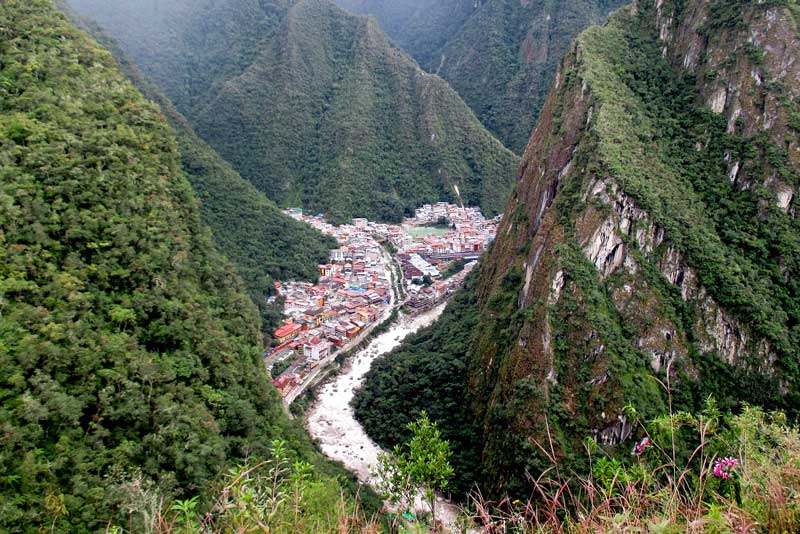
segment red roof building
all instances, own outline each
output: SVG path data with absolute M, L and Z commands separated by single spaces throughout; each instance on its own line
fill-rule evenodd
M 279 328 L 274 332 L 274 336 L 281 344 L 295 337 L 303 330 L 303 326 L 299 324 L 295 324 L 290 322 L 290 323 L 285 324 Z

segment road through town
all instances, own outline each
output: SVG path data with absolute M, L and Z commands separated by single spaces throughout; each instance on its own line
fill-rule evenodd
M 285 395 L 283 399 L 284 406 L 288 409 L 294 401 L 310 387 L 317 379 L 320 374 L 326 371 L 328 367 L 334 363 L 336 357 L 355 348 L 371 335 L 373 330 L 390 319 L 394 310 L 399 308 L 404 304 L 400 300 L 398 287 L 401 282 L 398 273 L 395 269 L 393 259 L 387 251 L 382 252 L 382 261 L 386 268 L 386 272 L 392 282 L 389 306 L 381 318 L 355 338 L 340 349 L 334 352 L 327 358 L 321 361 L 317 367 L 302 380 L 303 381 Z

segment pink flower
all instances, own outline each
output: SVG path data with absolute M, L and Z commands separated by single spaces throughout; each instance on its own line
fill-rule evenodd
M 713 475 L 718 478 L 722 478 L 723 480 L 727 480 L 731 478 L 733 470 L 739 465 L 738 459 L 732 457 L 718 458 L 715 462 L 713 470 Z
M 648 437 L 644 437 L 642 440 L 635 445 L 631 455 L 640 456 L 645 450 L 647 448 L 651 445 L 650 441 Z

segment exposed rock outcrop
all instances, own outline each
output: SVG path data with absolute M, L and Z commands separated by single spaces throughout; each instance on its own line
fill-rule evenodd
M 565 58 L 521 164 L 519 178 L 491 253 L 483 264 L 478 293 L 483 322 L 476 338 L 470 387 L 473 413 L 482 421 L 485 462 L 495 489 L 514 485 L 521 461 L 534 470 L 536 449 L 527 445 L 546 439 L 545 431 L 559 435 L 559 454 L 570 455 L 569 441 L 593 436 L 601 445 L 614 446 L 630 438 L 634 430 L 624 415 L 625 404 L 634 403 L 647 417 L 664 411 L 664 392 L 651 377 L 665 378 L 668 368 L 673 389 L 706 392 L 716 377 L 708 369 L 721 367 L 738 380 L 759 380 L 763 389 L 750 400 L 774 399 L 797 390 L 789 340 L 795 319 L 790 310 L 797 267 L 795 206 L 798 180 L 797 132 L 790 127 L 792 107 L 800 88 L 796 59 L 800 53 L 793 16 L 786 7 L 744 6 L 732 22 L 720 2 L 695 0 L 679 4 L 665 0 L 641 0 L 615 16 L 606 28 L 586 31 Z M 526 453 L 505 453 L 514 437 L 525 436 L 518 444 Z M 780 236 L 770 236 L 772 225 L 787 230 Z M 764 246 L 766 256 L 752 249 Z M 735 400 L 752 393 L 738 392 Z

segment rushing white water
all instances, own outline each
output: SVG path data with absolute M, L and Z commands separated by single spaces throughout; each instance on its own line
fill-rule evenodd
M 366 433 L 354 415 L 354 411 L 350 404 L 356 389 L 362 385 L 365 376 L 374 361 L 397 347 L 405 337 L 433 323 L 441 314 L 446 304 L 442 304 L 433 309 L 414 318 L 402 317 L 385 333 L 374 338 L 367 347 L 353 356 L 345 369 L 332 381 L 320 388 L 315 402 L 307 413 L 307 424 L 310 434 L 319 441 L 323 453 L 331 459 L 342 462 L 346 468 L 357 475 L 360 481 L 374 486 L 375 482 L 372 471 L 382 450 Z M 454 522 L 455 507 L 441 500 L 437 507 L 445 524 Z
M 330 458 L 340 461 L 364 483 L 373 483 L 371 471 L 381 450 L 369 437 L 355 418 L 353 409 L 350 403 L 355 394 L 355 390 L 360 387 L 366 374 L 375 360 L 398 346 L 405 337 L 434 322 L 443 310 L 444 304 L 414 318 L 402 317 L 386 332 L 376 337 L 363 349 L 353 356 L 345 369 L 332 381 L 325 385 L 318 391 L 317 398 L 307 414 L 307 424 L 310 434 L 319 441 L 323 453 Z

